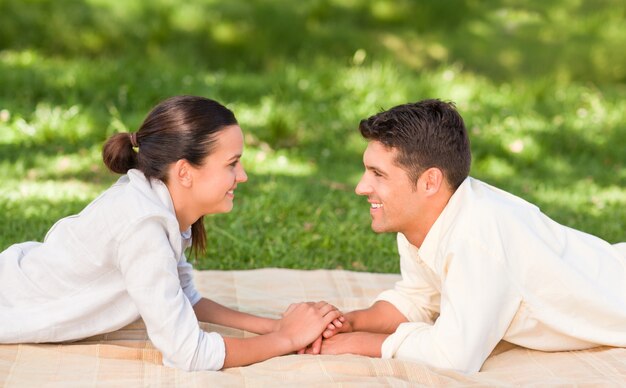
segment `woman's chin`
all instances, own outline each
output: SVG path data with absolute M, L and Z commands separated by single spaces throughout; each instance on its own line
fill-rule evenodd
M 228 213 L 232 211 L 234 206 L 232 202 L 228 204 L 227 204 L 218 211 L 215 213 Z
M 222 203 L 218 205 L 213 207 L 205 212 L 204 215 L 227 213 L 231 212 L 234 206 L 234 204 L 232 200 L 227 200 L 222 202 Z

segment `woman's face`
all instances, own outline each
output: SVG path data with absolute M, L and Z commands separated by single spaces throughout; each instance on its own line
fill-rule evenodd
M 204 161 L 203 165 L 191 168 L 193 183 L 190 194 L 190 204 L 194 209 L 195 214 L 202 215 L 228 212 L 232 210 L 235 190 L 238 184 L 247 181 L 247 176 L 241 163 L 244 142 L 241 128 L 237 125 L 232 125 L 224 128 L 216 135 L 216 142 L 214 150 Z

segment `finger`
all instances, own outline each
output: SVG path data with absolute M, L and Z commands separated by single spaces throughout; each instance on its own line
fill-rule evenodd
M 322 335 L 324 338 L 328 338 L 332 337 L 335 333 L 335 331 L 333 330 L 325 330 L 322 334 Z
M 315 307 L 319 309 L 326 305 L 328 305 L 328 303 L 324 301 L 320 301 L 316 303 L 315 302 L 314 307 Z
M 318 308 L 318 309 L 322 316 L 325 316 L 331 312 L 333 312 L 333 320 L 337 318 L 343 314 L 332 305 L 328 304 L 327 304 Z
M 334 320 L 333 323 L 328 324 L 327 327 L 328 330 L 333 330 L 337 327 L 334 324 Z
M 323 318 L 326 325 L 330 324 L 333 320 L 337 319 L 341 314 L 339 311 L 335 310 L 330 310 L 323 314 Z
M 340 318 L 333 320 L 332 325 L 334 325 L 334 327 L 339 328 L 343 326 L 343 324 L 341 320 L 339 319 L 342 317 L 338 317 Z
M 312 343 L 311 348 L 313 353 L 311 354 L 319 354 L 321 349 L 322 340 L 322 336 L 321 335 Z

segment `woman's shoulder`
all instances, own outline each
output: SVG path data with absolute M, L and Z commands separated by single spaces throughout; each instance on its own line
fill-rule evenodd
M 149 213 L 173 213 L 173 206 L 169 192 L 166 186 L 162 181 L 155 179 L 147 179 L 139 170 L 129 170 L 128 174 L 124 175 L 99 197 L 100 201 L 105 201 L 132 214 Z
M 88 205 L 78 216 L 88 223 L 106 225 L 111 229 L 120 229 L 127 225 L 137 223 L 144 219 L 162 219 L 166 225 L 176 221 L 175 214 L 169 193 L 163 182 L 156 180 L 148 180 L 140 171 L 132 170 L 127 174 L 121 177 L 109 188 Z

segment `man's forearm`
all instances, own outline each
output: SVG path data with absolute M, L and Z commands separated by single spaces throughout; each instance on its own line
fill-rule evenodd
M 378 301 L 369 308 L 362 310 L 358 310 L 345 314 L 346 320 L 348 320 L 353 331 L 361 331 L 365 332 L 389 334 L 393 333 L 400 324 L 408 321 L 405 316 L 390 303 L 383 301 Z

